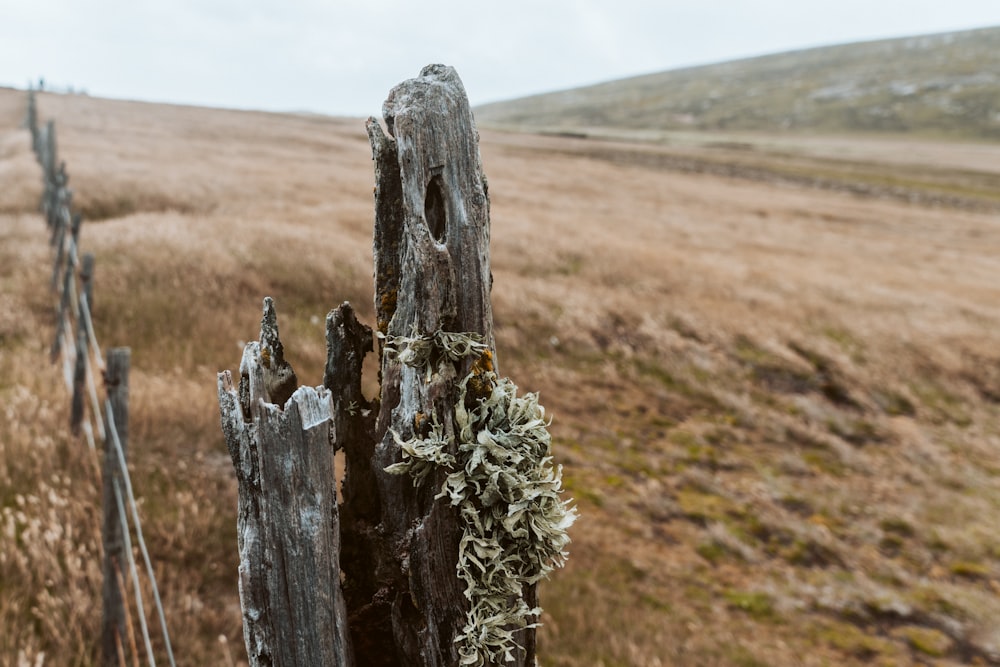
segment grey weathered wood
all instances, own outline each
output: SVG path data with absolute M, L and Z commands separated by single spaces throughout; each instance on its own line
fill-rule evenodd
M 114 480 L 120 477 L 120 464 L 111 438 L 106 438 L 103 470 L 103 519 L 102 540 L 104 556 L 103 561 L 103 581 L 102 604 L 103 613 L 101 647 L 105 667 L 118 667 L 118 644 L 125 642 L 125 613 L 122 600 L 122 591 L 119 584 L 121 568 L 124 558 L 121 526 L 114 491 Z M 127 347 L 108 350 L 105 375 L 105 384 L 122 450 L 127 454 L 129 427 L 128 405 L 129 401 L 129 391 L 128 380 L 130 364 L 130 351 Z
M 89 355 L 89 342 L 86 321 L 85 303 L 89 305 L 92 294 L 92 278 L 94 266 L 94 256 L 90 252 L 83 256 L 80 274 L 82 293 L 83 298 L 79 300 L 77 319 L 76 357 L 74 372 L 70 423 L 72 432 L 78 435 L 83 419 L 85 402 L 87 367 Z
M 56 163 L 57 157 L 56 134 L 54 121 L 49 119 L 41 135 L 39 157 L 42 168 L 45 187 L 42 205 L 43 210 L 46 214 L 48 223 L 50 227 L 54 224 L 53 212 L 55 208 L 55 197 L 56 191 L 55 187 L 57 170 Z
M 63 243 L 65 230 L 67 225 L 71 219 L 72 191 L 67 187 L 69 178 L 64 162 L 60 164 L 51 181 L 49 176 L 45 176 L 42 205 L 42 210 L 46 217 L 47 224 L 50 229 L 50 245 L 54 247 Z
M 378 533 L 382 510 L 378 494 L 377 471 L 372 464 L 375 444 L 374 425 L 377 402 L 371 403 L 364 398 L 361 388 L 362 366 L 365 355 L 373 349 L 372 330 L 358 321 L 349 303 L 345 303 L 329 313 L 327 320 L 327 361 L 323 384 L 332 392 L 334 427 L 332 435 L 335 448 L 344 452 L 346 474 L 342 484 L 341 527 L 341 565 L 348 618 L 356 665 L 396 665 L 386 597 L 381 594 L 376 561 L 372 556 L 381 539 Z
M 31 138 L 32 149 L 36 156 L 38 155 L 38 134 L 39 132 L 37 118 L 37 103 L 35 94 L 33 90 L 28 90 L 28 97 L 26 119 L 26 125 L 30 132 Z
M 333 449 L 331 445 L 331 394 L 325 387 L 294 387 L 294 375 L 284 359 L 272 301 L 266 298 L 259 341 L 249 343 L 244 350 L 237 389 L 228 370 L 218 375 L 218 391 L 223 432 L 236 470 L 239 489 L 238 540 L 240 557 L 239 586 L 244 619 L 244 635 L 251 667 L 353 665 L 344 602 L 340 586 L 339 533 Z M 271 400 L 290 394 L 284 404 L 276 405 Z
M 46 139 L 44 161 L 43 165 L 45 172 L 45 177 L 47 181 L 54 183 L 57 166 L 57 146 L 55 124 L 54 120 L 50 119 L 46 125 Z
M 372 347 L 372 330 L 358 322 L 349 304 L 338 306 L 327 318 L 328 357 L 323 387 L 294 389 L 294 376 L 284 359 L 273 308 L 266 299 L 260 340 L 246 345 L 238 389 L 227 371 L 217 376 L 222 427 L 237 472 L 239 499 L 240 590 L 244 613 L 244 634 L 252 665 L 279 664 L 450 667 L 459 665 L 459 644 L 469 607 L 456 567 L 462 530 L 456 508 L 436 496 L 447 473 L 441 468 L 416 488 L 409 476 L 388 474 L 385 468 L 400 461 L 398 438 L 406 441 L 433 420 L 453 432 L 458 379 L 469 373 L 474 357 L 425 369 L 408 366 L 384 349 L 386 339 L 443 331 L 479 334 L 495 360 L 489 253 L 489 201 L 478 148 L 478 136 L 463 85 L 453 69 L 437 65 L 392 90 L 383 108 L 388 135 L 374 118 L 367 123 L 376 171 L 375 272 L 375 315 L 381 336 L 380 399 L 369 402 L 361 392 L 361 362 Z M 340 512 L 333 501 L 332 456 L 343 449 L 346 465 Z M 516 634 L 523 649 L 509 665 L 521 667 L 535 663 L 534 628 Z M 303 517 L 318 517 L 308 548 L 288 546 L 301 543 Z M 309 572 L 309 591 L 300 590 L 302 572 Z M 525 596 L 534 607 L 535 587 L 528 585 Z M 332 647 L 332 654 L 307 653 Z
M 55 337 L 50 352 L 50 357 L 53 362 L 58 360 L 61 350 L 63 335 L 68 325 L 68 315 L 73 285 L 74 274 L 77 262 L 77 250 L 82 218 L 78 213 L 72 216 L 72 226 L 70 232 L 71 237 L 65 261 L 56 263 L 55 271 L 59 271 L 60 266 L 65 265 L 60 274 L 56 273 L 54 279 L 61 274 L 62 284 L 60 300 L 57 312 L 56 329 Z
M 93 313 L 93 280 L 95 265 L 95 258 L 93 253 L 84 253 L 79 274 L 81 283 L 82 293 L 86 300 L 88 312 Z M 84 316 L 82 312 L 83 306 L 81 300 L 81 310 L 80 321 L 83 322 Z
M 376 171 L 375 274 L 375 307 L 380 331 L 391 337 L 433 333 L 438 330 L 481 333 L 495 359 L 490 291 L 489 232 L 489 200 L 478 147 L 478 135 L 463 85 L 453 68 L 434 64 L 422 70 L 419 77 L 394 87 L 383 107 L 388 136 L 374 118 L 367 123 Z M 381 401 L 375 431 L 374 467 L 382 516 L 374 555 L 379 586 L 371 605 L 380 605 L 382 616 L 374 622 L 391 626 L 396 657 L 385 664 L 458 665 L 458 644 L 468 606 L 456 569 L 460 528 L 456 511 L 442 499 L 435 499 L 445 472 L 415 490 L 409 478 L 384 474 L 382 470 L 401 459 L 392 431 L 404 440 L 413 436 L 416 428 L 430 418 L 452 429 L 457 379 L 467 374 L 475 358 L 440 367 L 429 379 L 422 370 L 401 364 L 393 355 L 383 355 Z M 534 664 L 534 631 L 528 628 L 517 637 L 527 651 L 518 653 L 516 665 Z
M 58 287 L 62 269 L 66 264 L 66 255 L 72 247 L 68 242 L 67 236 L 72 236 L 76 222 L 73 218 L 78 216 L 68 216 L 68 209 L 59 210 L 53 229 L 51 244 L 55 249 L 51 279 L 51 288 L 54 292 Z
M 77 329 L 76 350 L 76 357 L 74 366 L 73 385 L 70 419 L 71 432 L 75 435 L 79 434 L 83 419 L 85 401 L 88 346 L 86 330 L 82 326 Z

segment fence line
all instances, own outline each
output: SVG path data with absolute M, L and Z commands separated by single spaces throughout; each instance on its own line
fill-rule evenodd
M 104 484 L 104 520 L 102 539 L 104 554 L 104 572 L 102 646 L 104 665 L 117 666 L 124 662 L 126 637 L 134 659 L 139 660 L 131 616 L 123 600 L 126 575 L 121 569 L 124 560 L 134 590 L 135 604 L 146 655 L 150 666 L 155 667 L 155 659 L 143 602 L 138 568 L 133 555 L 131 535 L 133 530 L 152 594 L 169 665 L 175 667 L 173 652 L 153 567 L 145 542 L 126 459 L 128 422 L 128 347 L 108 350 L 106 363 L 96 336 L 92 315 L 94 260 L 92 253 L 80 256 L 79 244 L 82 216 L 72 211 L 72 195 L 65 163 L 57 160 L 55 123 L 51 119 L 40 129 L 35 92 L 29 91 L 26 123 L 31 134 L 32 147 L 42 168 L 44 183 L 41 210 L 46 219 L 53 256 L 51 287 L 58 295 L 56 326 L 50 353 L 53 363 L 61 362 L 64 380 L 71 395 L 70 427 L 75 435 L 83 434 Z M 99 373 L 104 378 L 106 394 L 103 411 L 98 397 L 96 377 Z M 104 448 L 103 467 L 98 459 L 96 439 L 102 442 Z M 131 511 L 130 528 L 126 501 Z

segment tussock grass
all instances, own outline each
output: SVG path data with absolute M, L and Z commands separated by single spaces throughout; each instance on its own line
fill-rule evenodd
M 996 399 L 1000 320 L 1000 225 L 995 216 L 771 183 L 670 172 L 641 160 L 592 159 L 571 140 L 484 133 L 483 156 L 492 198 L 492 251 L 499 366 L 525 390 L 539 391 L 552 421 L 553 452 L 580 507 L 568 565 L 540 587 L 546 614 L 539 638 L 543 665 L 741 665 L 906 664 L 921 660 L 996 662 L 1000 548 L 994 518 L 1000 502 L 1000 404 Z M 140 203 L 84 224 L 81 245 L 96 255 L 95 315 L 102 344 L 132 346 L 132 465 L 144 523 L 181 665 L 244 660 L 236 583 L 235 484 L 218 426 L 214 372 L 237 365 L 242 342 L 257 333 L 261 296 L 276 298 L 287 356 L 304 383 L 322 381 L 324 314 L 347 298 L 371 321 L 371 163 L 361 121 L 207 110 L 41 95 L 40 112 L 57 119 L 60 147 L 82 204 L 132 197 Z M 86 447 L 67 434 L 68 398 L 46 357 L 51 317 L 45 230 L 36 210 L 39 174 L 18 124 L 24 94 L 0 90 L 0 173 L 8 184 L 0 196 L 0 403 L 0 639 L 0 666 L 45 655 L 44 664 L 89 664 L 95 660 L 98 572 L 97 486 Z M 937 144 L 933 174 L 966 160 L 962 146 Z

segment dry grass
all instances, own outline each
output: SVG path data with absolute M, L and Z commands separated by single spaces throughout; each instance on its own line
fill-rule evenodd
M 541 390 L 568 485 L 581 504 L 570 564 L 541 589 L 547 614 L 540 638 L 544 665 L 725 665 L 1000 664 L 1000 426 L 1000 221 L 996 216 L 769 182 L 684 173 L 645 159 L 607 160 L 608 144 L 484 133 L 483 156 L 492 194 L 494 293 L 500 363 L 524 390 Z M 275 296 L 288 356 L 303 382 L 319 384 L 324 355 L 323 316 L 346 298 L 371 320 L 372 168 L 361 121 L 219 111 L 42 95 L 40 114 L 57 118 L 60 146 L 81 206 L 92 218 L 83 228 L 81 246 L 97 255 L 95 315 L 103 344 L 132 346 L 132 447 L 135 482 L 181 665 L 224 664 L 226 650 L 243 659 L 235 568 L 235 486 L 218 427 L 214 372 L 237 365 L 241 341 L 256 333 L 261 296 Z M 35 213 L 39 177 L 22 129 L 23 94 L 0 90 L 0 306 L 0 402 L 6 411 L 0 438 L 0 665 L 35 664 L 92 664 L 99 588 L 96 484 L 85 448 L 67 433 L 68 400 L 45 356 L 50 321 L 44 225 Z M 965 148 L 936 143 L 928 174 L 956 167 Z M 717 159 L 717 149 L 693 146 L 689 150 Z

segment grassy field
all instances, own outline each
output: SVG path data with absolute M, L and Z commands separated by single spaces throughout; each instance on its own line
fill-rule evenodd
M 651 74 L 482 106 L 476 111 L 482 122 L 510 127 L 580 131 L 590 127 L 635 130 L 778 131 L 802 134 L 831 133 L 903 134 L 972 139 L 1000 140 L 1000 26 L 977 30 L 830 46 Z
M 551 667 L 586 665 L 1000 665 L 1000 227 L 996 148 L 928 141 L 747 134 L 672 136 L 669 141 L 602 140 L 483 131 L 482 153 L 492 200 L 493 293 L 500 364 L 524 391 L 539 391 L 553 422 L 554 451 L 583 517 L 573 526 L 570 564 L 542 586 L 541 664 Z M 322 383 L 325 312 L 347 298 L 371 322 L 372 163 L 362 121 L 142 104 L 46 94 L 38 97 L 41 118 L 54 118 L 84 224 L 80 245 L 96 255 L 95 317 L 103 344 L 132 346 L 132 467 L 147 539 L 156 566 L 180 665 L 237 664 L 244 660 L 236 579 L 236 483 L 218 425 L 215 372 L 237 368 L 243 340 L 256 336 L 262 296 L 275 297 L 287 356 L 305 384 Z M 85 446 L 68 433 L 69 398 L 46 355 L 53 326 L 44 223 L 37 212 L 41 176 L 23 127 L 24 92 L 0 89 L 0 406 L 0 665 L 95 665 L 100 583 L 99 487 Z

